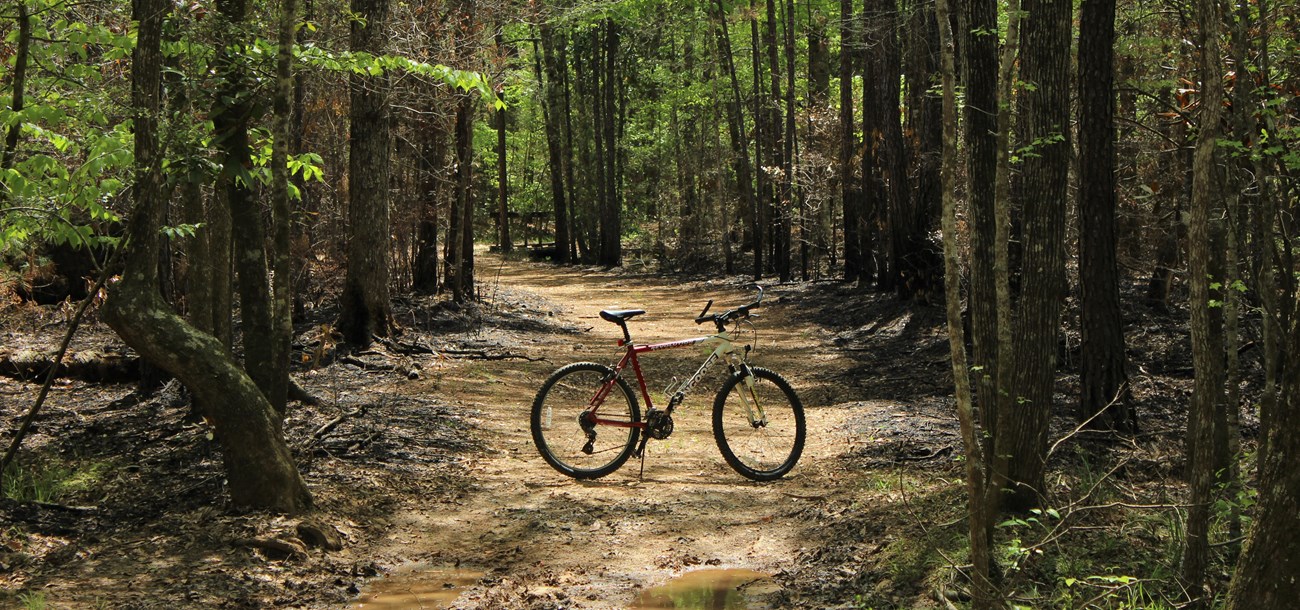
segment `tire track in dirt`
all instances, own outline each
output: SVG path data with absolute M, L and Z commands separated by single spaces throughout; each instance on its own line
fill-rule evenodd
M 570 362 L 585 360 L 610 363 L 617 358 L 618 327 L 598 319 L 601 308 L 644 308 L 648 313 L 629 323 L 637 342 L 662 341 L 706 334 L 691 321 L 709 298 L 721 309 L 750 301 L 753 293 L 740 281 L 682 282 L 483 257 L 478 270 L 488 297 L 498 288 L 533 293 L 550 302 L 566 322 L 588 330 L 579 334 L 514 333 L 512 338 L 545 362 L 455 362 L 431 373 L 433 393 L 477 412 L 489 452 L 470 465 L 477 482 L 461 504 L 436 504 L 396 515 L 387 555 L 418 558 L 423 565 L 471 566 L 489 573 L 454 604 L 455 608 L 490 608 L 521 605 L 584 608 L 626 608 L 640 591 L 690 570 L 709 567 L 738 568 L 774 574 L 789 566 L 799 549 L 811 544 L 809 526 L 800 516 L 809 503 L 827 501 L 844 472 L 835 460 L 854 439 L 844 429 L 850 410 L 826 403 L 851 400 L 814 381 L 849 363 L 830 344 L 829 331 L 794 320 L 783 307 L 781 286 L 769 286 L 758 321 L 758 347 L 751 360 L 786 376 L 805 402 L 809 437 L 799 464 L 788 477 L 773 483 L 753 483 L 728 468 L 714 443 L 708 417 L 723 372 L 701 382 L 674 415 L 676 430 L 668 440 L 650 442 L 643 465 L 633 458 L 616 473 L 595 481 L 574 481 L 552 470 L 536 452 L 528 431 L 528 411 L 535 391 L 552 370 Z M 698 349 L 684 349 L 644 355 L 642 362 L 656 404 L 661 404 L 662 387 L 674 376 L 687 377 L 704 358 Z

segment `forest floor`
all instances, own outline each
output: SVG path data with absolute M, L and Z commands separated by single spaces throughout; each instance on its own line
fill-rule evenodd
M 666 277 L 624 269 L 567 268 L 484 255 L 477 266 L 481 304 L 461 308 L 442 299 L 403 297 L 394 302 L 401 337 L 364 353 L 334 354 L 328 308 L 315 309 L 299 327 L 296 380 L 321 403 L 293 406 L 285 431 L 318 507 L 309 518 L 341 533 L 344 548 L 334 552 L 303 545 L 295 528 L 304 518 L 235 513 L 226 503 L 219 452 L 205 424 L 187 422 L 188 400 L 174 384 L 142 396 L 131 383 L 59 380 L 6 484 L 27 484 L 27 501 L 0 499 L 0 606 L 34 608 L 650 608 L 693 600 L 727 608 L 946 608 L 966 586 L 950 560 L 965 557 L 961 444 L 952 405 L 947 339 L 941 309 L 829 282 L 767 283 L 753 360 L 789 378 L 807 408 L 808 443 L 793 473 L 774 483 L 753 483 L 728 468 L 715 447 L 707 419 L 720 376 L 704 381 L 679 410 L 671 439 L 651 442 L 645 457 L 598 481 L 578 482 L 555 472 L 539 457 L 528 433 L 528 411 L 535 391 L 551 371 L 571 361 L 616 361 L 618 329 L 596 315 L 602 308 L 642 308 L 650 312 L 629 323 L 635 339 L 648 342 L 702 335 L 691 321 L 709 298 L 717 308 L 746 303 L 754 295 L 746 280 Z M 1142 360 L 1134 394 L 1146 420 L 1145 434 L 1094 460 L 1086 438 L 1060 460 L 1094 470 L 1092 482 L 1061 474 L 1053 483 L 1077 499 L 1176 504 L 1179 415 L 1192 375 L 1178 320 L 1139 312 L 1133 351 Z M 1164 573 L 1177 520 L 1158 512 L 1144 528 L 1115 535 L 1113 548 L 1097 548 L 1098 562 L 1033 567 L 1031 548 L 1023 565 L 1046 588 L 1061 587 L 1062 574 L 1137 574 L 1154 583 Z M 52 350 L 67 327 L 64 310 L 14 305 L 0 315 L 6 352 Z M 687 348 L 646 355 L 642 362 L 657 404 L 669 379 L 688 377 L 704 356 Z M 0 377 L 1 440 L 5 447 L 40 386 L 34 381 Z M 716 594 L 706 587 L 678 591 L 676 602 L 656 598 L 654 588 L 701 569 L 740 577 Z M 127 353 L 111 331 L 93 320 L 73 344 L 73 353 Z M 1125 479 L 1097 499 L 1098 475 L 1117 463 Z M 1080 596 L 1123 590 L 1104 582 Z M 1068 434 L 1071 422 L 1063 416 L 1053 435 Z M 1104 536 L 1080 520 L 1084 536 Z M 1078 380 L 1064 376 L 1062 392 Z

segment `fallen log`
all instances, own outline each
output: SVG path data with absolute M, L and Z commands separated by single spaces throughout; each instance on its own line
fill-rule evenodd
M 34 380 L 45 375 L 54 365 L 56 378 L 72 378 L 89 382 L 125 382 L 137 380 L 140 374 L 140 360 L 138 356 L 88 350 L 69 354 L 55 366 L 55 355 L 34 350 L 26 349 L 10 353 L 0 353 L 0 374 L 24 381 Z

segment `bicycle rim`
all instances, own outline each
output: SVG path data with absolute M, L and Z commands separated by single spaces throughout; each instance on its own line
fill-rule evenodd
M 801 455 L 805 438 L 805 423 L 802 405 L 794 391 L 784 379 L 770 370 L 755 367 L 751 369 L 753 384 L 748 383 L 742 373 L 735 374 L 725 383 L 715 400 L 713 418 L 715 439 L 724 458 L 733 469 L 750 479 L 762 481 L 780 478 L 792 469 Z
M 584 448 L 588 442 L 588 436 L 580 420 L 611 371 L 608 367 L 594 363 L 575 363 L 559 369 L 546 381 L 534 400 L 530 424 L 535 445 L 545 460 L 558 471 L 572 477 L 583 479 L 597 478 L 613 472 L 628 459 L 639 437 L 639 429 L 606 425 L 595 426 L 589 454 Z M 625 381 L 618 379 L 598 409 L 599 419 L 624 423 L 639 422 L 639 409 L 635 398 Z

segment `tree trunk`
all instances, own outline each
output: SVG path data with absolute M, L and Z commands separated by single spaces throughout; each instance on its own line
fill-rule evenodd
M 1295 528 L 1295 509 L 1300 500 L 1300 470 L 1295 467 L 1294 456 L 1300 454 L 1300 437 L 1293 433 L 1300 427 L 1300 366 L 1295 358 L 1287 361 L 1281 398 L 1270 413 L 1270 428 L 1288 432 L 1272 436 L 1268 451 L 1259 468 L 1259 498 L 1254 517 L 1254 524 L 1229 589 L 1227 605 L 1228 610 L 1248 610 L 1292 607 L 1300 595 L 1300 580 L 1294 577 L 1300 567 L 1300 528 Z M 1288 354 L 1300 353 L 1300 326 L 1294 323 L 1300 314 L 1294 303 L 1290 303 L 1292 324 L 1286 341 Z
M 816 10 L 809 2 L 806 6 L 808 18 L 808 56 L 807 60 L 808 108 L 805 112 L 807 150 L 817 151 L 833 144 L 824 138 L 827 133 L 824 122 L 829 106 L 831 68 L 827 17 L 821 4 Z M 826 163 L 808 163 L 806 170 L 809 175 L 807 187 L 800 187 L 800 279 L 805 282 L 820 276 L 821 259 L 828 254 L 828 224 L 825 220 L 830 208 L 830 194 L 826 190 L 830 185 L 828 179 L 831 174 Z M 802 158 L 796 164 L 804 165 Z
M 454 267 L 454 273 L 451 278 L 453 298 L 457 303 L 474 299 L 473 257 L 473 130 L 474 98 L 469 94 L 460 94 L 456 113 L 454 142 L 456 161 L 456 178 L 453 216 L 448 231 L 449 244 L 454 244 L 455 257 L 449 257 L 448 263 Z
M 1294 227 L 1287 236 L 1286 217 L 1278 211 L 1295 208 L 1274 190 L 1276 178 L 1287 170 L 1270 165 L 1277 160 L 1258 153 L 1252 155 L 1252 172 L 1258 184 L 1258 203 L 1250 206 L 1251 251 L 1252 289 L 1259 297 L 1263 329 L 1265 384 L 1260 401 L 1260 426 L 1258 458 L 1258 502 L 1247 544 L 1241 555 L 1228 593 L 1227 610 L 1290 607 L 1300 595 L 1300 582 L 1293 577 L 1300 568 L 1300 531 L 1295 526 L 1295 508 L 1300 500 L 1300 471 L 1294 467 L 1294 455 L 1300 454 L 1300 441 L 1294 431 L 1300 428 L 1300 360 L 1293 355 L 1300 354 L 1300 303 L 1297 299 L 1294 277 L 1296 266 L 1293 249 L 1286 246 L 1287 238 L 1294 239 Z M 1272 91 L 1270 80 L 1270 54 L 1276 41 L 1269 31 L 1272 16 L 1266 2 L 1258 2 L 1259 19 L 1251 33 L 1258 45 L 1253 74 L 1258 74 L 1255 91 Z M 1263 142 L 1261 130 L 1274 131 L 1276 124 L 1266 118 L 1263 125 L 1239 128 L 1247 144 L 1258 150 Z M 1258 108 L 1254 93 L 1241 92 L 1233 106 L 1247 99 L 1239 108 Z M 1249 54 L 1238 45 L 1235 55 L 1240 62 Z M 1244 38 L 1244 32 L 1237 30 L 1234 34 Z
M 796 61 L 795 38 L 795 8 L 793 0 L 785 0 L 785 50 L 786 66 L 784 159 L 783 204 L 780 231 L 783 244 L 779 251 L 781 259 L 780 267 L 784 270 L 783 281 L 792 280 L 792 246 L 794 221 L 797 216 L 802 227 L 804 215 L 801 202 L 800 189 L 796 181 L 798 174 L 796 154 L 796 100 L 795 83 Z M 806 244 L 805 231 L 800 229 L 800 242 Z M 806 259 L 806 247 L 800 257 Z M 806 280 L 806 269 L 803 274 Z
M 769 124 L 770 114 L 765 111 L 762 77 L 763 67 L 758 20 L 759 10 L 757 0 L 750 0 L 749 14 L 751 49 L 750 59 L 753 84 L 751 94 L 753 102 L 755 181 L 755 205 L 752 216 L 751 240 L 754 267 L 752 277 L 756 280 L 761 279 L 765 271 L 765 251 L 768 243 L 767 234 L 771 196 L 770 176 L 764 171 L 766 150 L 765 145 L 768 130 L 775 128 Z
M 1197 45 L 1200 50 L 1199 70 L 1203 93 L 1193 168 L 1192 202 L 1189 216 L 1188 263 L 1189 300 L 1192 353 L 1195 376 L 1192 401 L 1189 412 L 1186 449 L 1190 495 L 1181 575 L 1194 607 L 1208 607 L 1208 592 L 1205 587 L 1209 552 L 1209 519 L 1217 466 L 1213 448 L 1223 395 L 1223 351 L 1221 328 L 1210 302 L 1213 297 L 1209 283 L 1218 279 L 1213 273 L 1213 258 L 1220 255 L 1215 247 L 1221 190 L 1215 143 L 1221 131 L 1223 89 L 1219 39 L 1221 18 L 1216 0 L 1196 0 L 1194 7 L 1199 33 Z
M 730 87 L 730 94 L 726 102 L 730 146 L 732 153 L 732 170 L 735 175 L 735 185 L 741 205 L 742 215 L 755 210 L 757 205 L 748 147 L 744 134 L 743 99 L 737 74 L 726 15 L 723 10 L 721 0 L 714 0 L 710 5 L 714 26 L 714 30 L 722 67 L 726 73 Z
M 555 263 L 569 263 L 572 247 L 568 208 L 566 202 L 565 168 L 568 164 L 565 158 L 565 143 L 563 137 L 562 121 L 565 116 L 563 103 L 565 66 L 560 63 L 558 54 L 555 50 L 553 27 L 550 23 L 543 23 L 539 26 L 541 47 L 544 60 L 545 74 L 544 118 L 548 152 L 550 181 L 555 223 L 556 244 Z
M 1079 196 L 1079 272 L 1082 345 L 1080 360 L 1081 392 L 1078 419 L 1094 428 L 1136 432 L 1135 413 L 1130 403 L 1125 365 L 1125 347 L 1120 303 L 1115 220 L 1116 209 L 1114 56 L 1115 22 L 1115 0 L 1085 0 L 1082 7 L 1079 41 Z
M 862 128 L 861 187 L 859 221 L 859 238 L 861 250 L 862 271 L 858 286 L 863 289 L 887 276 L 889 264 L 887 244 L 882 253 L 877 251 L 877 234 L 882 222 L 887 222 L 887 191 L 883 179 L 881 144 L 883 118 L 881 86 L 884 68 L 881 54 L 880 25 L 877 19 L 883 0 L 864 0 L 862 14 L 859 19 L 860 46 L 857 50 L 862 62 Z M 882 234 L 881 238 L 887 238 L 888 234 Z
M 1168 300 L 1173 281 L 1174 270 L 1179 265 L 1180 243 L 1184 241 L 1185 225 L 1182 221 L 1185 177 L 1188 173 L 1184 150 L 1190 147 L 1184 145 L 1187 129 L 1183 121 L 1179 120 L 1172 126 L 1169 121 L 1161 121 L 1158 126 L 1158 133 L 1170 141 L 1177 143 L 1173 150 L 1161 152 L 1157 158 L 1154 193 L 1153 223 L 1155 259 L 1153 271 L 1148 281 L 1145 301 L 1148 307 L 1163 312 L 1168 311 Z M 1174 104 L 1173 90 L 1166 85 L 1159 90 L 1158 98 L 1163 103 Z
M 565 183 L 568 196 L 570 249 L 569 260 L 574 262 L 580 258 L 579 248 L 578 203 L 574 164 L 574 143 L 571 96 L 571 90 L 569 78 L 567 45 L 559 45 L 557 61 L 561 77 L 561 88 L 563 92 L 564 147 L 562 151 L 565 173 Z
M 350 76 L 350 110 L 348 196 L 349 239 L 345 284 L 340 299 L 341 310 L 339 328 L 346 342 L 358 347 L 370 346 L 373 336 L 389 336 L 391 320 L 391 307 L 389 295 L 389 160 L 391 144 L 389 110 L 385 97 L 388 87 L 388 75 L 364 75 L 353 72 Z M 387 49 L 389 0 L 352 0 L 352 10 L 359 18 L 351 22 L 350 44 L 353 51 L 379 55 Z
M 291 224 L 292 233 L 291 266 L 293 292 L 292 315 L 306 316 L 306 298 L 312 287 L 312 276 L 311 251 L 316 228 L 313 223 L 301 222 Z M 305 145 L 306 125 L 306 75 L 300 71 L 293 75 L 293 103 L 290 120 L 291 138 L 291 150 L 294 155 L 306 153 Z M 289 176 L 298 190 L 298 212 L 309 217 L 319 212 L 317 200 L 302 173 Z M 307 23 L 315 19 L 312 0 L 304 0 L 303 14 L 298 17 Z M 296 29 L 295 40 L 301 47 L 309 42 L 310 28 Z
M 513 248 L 510 232 L 509 221 L 508 188 L 507 157 L 507 108 L 502 108 L 496 111 L 497 151 L 498 205 L 498 241 L 500 250 L 503 254 L 511 252 Z M 498 94 L 504 101 L 504 88 Z
M 282 416 L 286 412 L 290 381 L 289 374 L 289 360 L 293 333 L 292 318 L 292 268 L 290 248 L 290 209 L 288 156 L 292 135 L 291 121 L 293 110 L 294 81 L 292 67 L 297 22 L 297 0 L 281 0 L 278 27 L 279 47 L 276 64 L 276 88 L 274 96 L 273 185 L 271 212 L 272 234 L 271 338 L 270 363 L 272 383 L 268 397 L 271 404 Z
M 232 353 L 234 343 L 233 330 L 233 292 L 232 267 L 233 230 L 229 199 L 225 189 L 217 189 L 207 207 L 207 214 L 210 233 L 208 242 L 212 279 L 212 334 L 224 347 L 227 353 Z
M 827 18 L 822 12 L 812 13 L 812 6 L 808 5 L 809 14 L 808 43 L 808 96 L 812 107 L 820 107 L 827 102 L 830 91 L 831 70 L 830 61 L 831 57 L 827 32 Z
M 957 228 L 956 190 L 957 146 L 956 71 L 948 0 L 936 0 L 941 51 L 942 115 L 941 191 L 945 274 L 944 279 L 948 334 L 958 414 L 966 457 L 965 464 L 968 510 L 968 523 L 973 571 L 972 609 L 985 610 L 1001 606 L 1000 597 L 993 578 L 992 531 L 992 514 L 997 508 L 988 502 L 988 465 L 980 436 L 982 432 L 972 404 L 972 396 L 961 315 L 960 264 Z
M 942 146 L 941 99 L 930 93 L 938 72 L 939 54 L 937 24 L 933 2 L 912 0 L 906 25 L 907 59 L 905 67 L 907 88 L 906 95 L 908 113 L 906 121 L 909 149 L 906 156 L 914 166 L 916 180 L 911 182 L 910 215 L 914 224 L 904 264 L 905 270 L 914 277 L 903 282 L 911 294 L 924 297 L 938 289 L 938 279 L 942 271 L 942 261 L 927 236 L 935 226 L 941 203 L 940 159 Z
M 609 267 L 618 266 L 621 261 L 621 203 L 619 199 L 616 126 L 617 120 L 615 86 L 617 78 L 616 69 L 620 38 L 619 26 L 610 18 L 603 21 L 603 43 L 600 55 L 603 73 L 600 82 L 601 87 L 597 94 L 601 108 L 601 120 L 597 135 L 604 153 L 598 162 L 603 164 L 602 176 L 604 185 L 601 209 L 600 252 L 600 264 Z
M 963 78 L 966 97 L 962 122 L 966 153 L 967 194 L 970 222 L 970 292 L 968 297 L 971 325 L 975 396 L 980 417 L 992 438 L 998 438 L 997 385 L 998 367 L 1010 365 L 998 361 L 998 317 L 995 262 L 997 257 L 995 184 L 997 175 L 997 89 L 999 68 L 996 37 L 976 33 L 997 31 L 996 3 L 992 0 L 972 0 L 961 4 L 961 46 L 965 51 Z
M 1072 3 L 1067 0 L 1030 0 L 1021 4 L 1025 12 L 1020 48 L 1020 79 L 1032 86 L 1020 92 L 1020 149 L 1031 148 L 1034 153 L 1023 158 L 1019 194 L 1024 214 L 1022 286 L 1014 344 L 1013 392 L 1006 417 L 1001 417 L 995 443 L 999 456 L 1008 456 L 1009 494 L 1002 496 L 1008 508 L 1020 512 L 1039 505 L 1043 491 L 1048 427 L 1052 410 L 1062 303 L 1065 295 L 1065 226 L 1070 149 L 1069 138 L 1070 121 L 1069 88 Z
M 438 257 L 439 208 L 443 199 L 443 185 L 445 181 L 442 176 L 446 167 L 447 140 L 444 120 L 438 120 L 436 102 L 431 102 L 423 122 L 421 152 L 419 156 L 419 173 L 422 184 L 419 195 L 419 218 L 417 230 L 416 260 L 412 274 L 412 287 L 414 291 L 425 294 L 435 294 L 439 288 Z
M 16 114 L 21 112 L 25 105 L 26 78 L 32 33 L 32 27 L 27 0 L 16 0 L 18 35 L 14 52 L 14 67 L 10 78 L 13 92 L 9 109 Z M 6 133 L 3 152 L 0 158 L 0 171 L 6 172 L 14 167 L 18 143 L 22 132 L 23 121 L 17 121 L 10 125 Z M 0 203 L 7 202 L 9 195 L 9 188 L 0 189 Z
M 132 347 L 148 359 L 177 376 L 209 409 L 223 452 L 224 463 L 232 499 L 236 506 L 299 513 L 311 507 L 311 497 L 298 473 L 282 437 L 279 417 L 253 381 L 226 356 L 224 347 L 215 339 L 190 327 L 166 306 L 159 295 L 156 262 L 163 208 L 162 160 L 157 135 L 161 72 L 161 29 L 168 5 L 160 0 L 137 0 L 134 9 L 139 26 L 132 64 L 132 100 L 134 108 L 136 183 L 133 193 L 135 203 L 128 230 L 126 268 L 121 281 L 111 288 L 103 309 L 104 320 Z
M 860 181 L 855 178 L 852 168 L 858 166 L 854 162 L 856 138 L 853 91 L 853 59 L 858 45 L 857 20 L 853 17 L 853 0 L 840 0 L 841 27 L 840 32 L 839 78 L 840 82 L 840 140 L 839 163 L 840 194 L 843 219 L 844 251 L 844 280 L 851 283 L 860 280 L 863 270 L 863 254 L 860 236 L 861 214 L 861 196 Z
M 911 191 L 899 103 L 901 95 L 900 77 L 903 71 L 898 37 L 899 17 L 899 0 L 886 0 L 880 4 L 880 12 L 877 21 L 880 25 L 881 79 L 880 83 L 881 149 L 884 159 L 882 167 L 887 186 L 887 209 L 890 234 L 888 276 L 882 282 L 882 286 L 895 290 L 902 298 L 911 298 L 924 289 L 923 285 L 929 254 L 927 244 L 927 236 L 916 209 L 912 208 Z
M 276 401 L 277 389 L 283 382 L 276 380 L 277 371 L 287 372 L 287 368 L 276 366 L 270 289 L 262 210 L 252 191 L 252 178 L 246 173 L 252 164 L 248 131 L 254 109 L 250 75 L 243 55 L 229 46 L 221 46 L 215 61 L 218 71 L 223 75 L 221 88 L 215 96 L 212 109 L 213 125 L 222 168 L 218 183 L 229 207 L 233 242 L 233 262 L 237 272 L 245 368 L 256 384 L 278 410 L 284 409 L 283 400 Z M 240 32 L 248 11 L 246 0 L 224 0 L 216 4 L 228 36 L 242 44 Z

